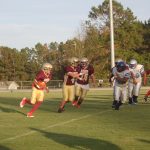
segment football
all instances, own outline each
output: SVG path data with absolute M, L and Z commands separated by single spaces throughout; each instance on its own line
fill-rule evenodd
M 46 87 L 46 83 L 41 81 L 38 81 L 36 84 L 36 86 L 40 89 L 45 89 Z

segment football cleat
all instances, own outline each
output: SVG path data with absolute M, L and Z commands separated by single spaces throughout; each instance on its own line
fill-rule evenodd
M 112 108 L 115 108 L 116 103 L 115 99 L 112 104 Z
M 112 105 L 112 108 L 115 108 L 115 105 Z
M 33 118 L 34 117 L 31 113 L 27 113 L 27 117 L 29 118 Z
M 59 108 L 58 111 L 58 113 L 62 113 L 65 109 L 63 108 Z
M 129 98 L 128 104 L 133 104 L 132 98 Z
M 24 97 L 21 101 L 20 103 L 20 107 L 23 108 L 26 103 L 26 97 Z
M 144 98 L 144 102 L 147 102 L 148 98 L 146 95 Z
M 80 105 L 78 104 L 75 105 L 77 106 L 75 107 L 80 108 Z
M 134 101 L 133 102 L 134 105 L 138 104 L 138 101 L 136 100 Z
M 72 104 L 72 106 L 76 106 L 78 102 L 79 101 L 73 101 Z
M 119 102 L 119 106 L 123 105 L 123 104 L 120 100 Z
M 72 106 L 75 106 L 76 108 L 80 108 L 80 104 L 78 104 L 78 101 L 73 101 L 72 104 Z
M 137 105 L 137 103 L 135 102 L 133 102 L 132 105 Z
M 115 105 L 115 110 L 119 110 L 120 105 L 118 101 Z

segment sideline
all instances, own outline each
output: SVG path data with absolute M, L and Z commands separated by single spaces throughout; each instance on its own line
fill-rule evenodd
M 111 109 L 110 110 L 102 111 L 97 113 L 91 114 L 86 115 L 81 117 L 72 119 L 64 122 L 58 123 L 51 125 L 48 126 L 44 128 L 41 128 L 41 130 L 44 130 L 60 126 L 71 123 L 77 121 L 91 117 L 95 115 L 106 113 L 114 110 Z M 20 135 L 18 135 L 8 138 L 1 140 L 0 143 L 2 143 L 10 141 L 23 137 L 33 134 L 39 132 L 37 131 L 31 131 Z
M 17 90 L 1 90 L 0 88 L 0 92 L 31 92 L 32 90 L 33 89 L 29 89 Z M 90 88 L 90 91 L 98 91 L 109 90 L 113 90 L 113 87 L 102 87 L 100 88 Z M 61 88 L 57 88 L 53 89 L 50 88 L 49 91 L 52 92 L 50 91 L 59 92 L 63 90 Z M 150 89 L 150 86 L 143 86 L 142 85 L 141 90 L 145 90 Z

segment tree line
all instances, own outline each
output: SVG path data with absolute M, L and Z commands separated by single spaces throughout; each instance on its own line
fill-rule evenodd
M 42 44 L 40 42 L 36 44 L 34 48 L 30 48 L 26 47 L 19 50 L 12 48 L 0 46 L 0 80 L 5 80 L 28 81 L 33 80 L 34 76 L 39 70 L 44 62 L 50 62 L 54 66 L 53 73 L 53 79 L 62 79 L 63 70 L 62 68 L 67 64 L 67 59 L 74 56 L 79 58 L 83 57 L 87 57 L 95 69 L 95 74 L 96 78 L 104 78 L 106 79 L 109 74 L 111 68 L 110 51 L 110 33 L 109 10 L 109 0 L 104 0 L 104 2 L 97 6 L 93 6 L 89 12 L 88 18 L 81 26 L 81 30 L 75 38 L 70 39 L 65 42 L 53 42 Z M 150 69 L 150 19 L 143 22 L 137 19 L 134 15 L 130 8 L 124 8 L 121 3 L 114 0 L 113 3 L 114 30 L 115 52 L 115 57 L 121 58 L 128 63 L 131 58 L 137 59 L 136 60 L 145 66 L 145 69 Z

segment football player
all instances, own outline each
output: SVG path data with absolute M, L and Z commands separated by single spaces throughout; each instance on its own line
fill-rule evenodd
M 119 58 L 115 60 L 115 66 L 111 69 L 111 73 L 109 77 L 110 86 L 111 84 L 114 88 L 114 77 L 115 73 L 117 70 L 117 65 L 119 62 L 123 62 L 123 60 Z M 112 108 L 116 107 L 115 106 L 115 99 L 113 98 Z M 114 93 L 113 94 L 114 96 Z
M 147 76 L 150 75 L 150 70 L 146 70 L 144 74 L 144 85 L 146 85 L 147 80 Z M 144 98 L 144 102 L 147 102 L 148 100 L 148 98 L 150 94 L 150 90 L 148 90 L 145 95 Z
M 128 90 L 129 100 L 129 104 L 135 104 L 139 101 L 137 99 L 139 94 L 142 82 L 142 77 L 144 74 L 144 66 L 140 64 L 139 65 L 135 59 L 131 59 L 129 65 L 129 69 L 133 77 L 134 78 L 130 78 L 128 85 Z
M 34 117 L 33 114 L 39 107 L 42 103 L 44 99 L 44 91 L 45 89 L 48 93 L 49 92 L 47 87 L 46 84 L 46 83 L 50 81 L 52 77 L 52 68 L 53 68 L 51 64 L 49 63 L 44 63 L 41 70 L 38 72 L 36 76 L 32 85 L 32 92 L 31 99 L 29 99 L 25 97 L 24 97 L 20 103 L 20 107 L 23 108 L 25 104 L 29 104 L 33 106 L 31 110 L 27 113 L 27 117 Z
M 74 88 L 76 78 L 80 77 L 79 76 L 78 71 L 77 73 L 78 58 L 74 57 L 73 56 L 70 60 L 69 58 L 69 65 L 64 68 L 65 73 L 64 77 L 63 86 L 63 99 L 60 104 L 58 111 L 58 113 L 60 113 L 64 111 L 65 104 L 70 101 L 71 103 L 74 99 L 74 97 L 75 93 L 74 90 L 75 86 Z
M 116 72 L 116 67 L 119 62 L 123 62 L 123 60 L 119 58 L 115 60 L 115 66 L 111 69 L 111 73 L 109 79 L 110 84 L 113 86 L 114 84 L 113 85 L 114 79 L 114 72 Z
M 78 65 L 77 70 L 80 76 L 79 77 L 76 82 L 75 87 L 75 99 L 72 104 L 72 105 L 78 107 L 76 108 L 80 108 L 80 104 L 81 105 L 83 101 L 86 96 L 87 93 L 89 89 L 89 78 L 91 78 L 94 85 L 95 85 L 94 69 L 92 65 L 89 64 L 88 59 L 84 57 L 84 59 L 83 57 L 80 61 L 80 65 Z
M 128 81 L 131 76 L 129 69 L 128 69 L 126 64 L 124 63 L 126 62 L 119 62 L 116 67 L 116 70 L 114 72 L 114 106 L 115 110 L 119 110 L 119 107 L 126 101 L 127 95 L 127 83 Z

